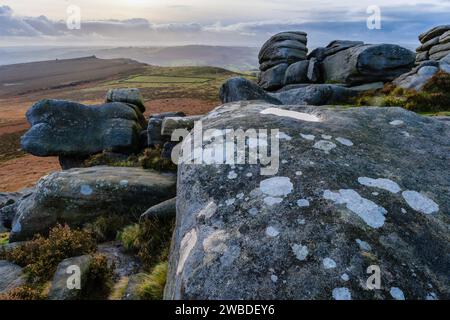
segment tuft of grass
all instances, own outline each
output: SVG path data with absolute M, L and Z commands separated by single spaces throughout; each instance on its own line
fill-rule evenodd
M 109 215 L 103 215 L 99 217 L 91 223 L 89 223 L 84 226 L 84 230 L 91 234 L 94 239 L 99 243 L 114 240 L 116 239 L 119 231 L 123 228 L 129 223 L 129 219 L 122 215 L 118 215 L 113 214 Z
M 114 156 L 107 152 L 97 154 L 93 155 L 84 161 L 84 167 L 102 166 L 125 167 L 139 167 L 139 163 L 137 155 L 130 155 L 128 158 L 124 159 L 117 156 Z
M 93 253 L 96 249 L 96 244 L 94 239 L 90 233 L 82 230 L 72 230 L 66 225 L 58 225 L 50 230 L 48 238 L 37 235 L 33 240 L 29 241 L 18 247 L 6 252 L 0 253 L 0 259 L 4 259 L 12 262 L 24 267 L 24 271 L 28 277 L 28 281 L 35 284 L 43 283 L 52 278 L 57 267 L 60 262 L 67 258 Z
M 0 233 L 0 246 L 3 245 L 8 244 L 9 242 L 9 233 Z
M 137 289 L 137 293 L 140 299 L 145 300 L 162 300 L 166 283 L 168 268 L 168 261 L 158 263 L 152 270 L 151 273 L 144 278 L 143 282 L 139 285 Z
M 129 278 L 127 277 L 122 277 L 114 286 L 108 299 L 109 300 L 121 300 L 123 299 L 129 282 Z
M 149 270 L 159 262 L 168 260 L 170 245 L 175 223 L 175 219 L 157 219 L 153 220 L 147 220 L 138 224 L 133 225 L 126 228 L 120 233 L 119 238 L 127 250 L 137 253 L 145 268 Z
M 159 171 L 177 171 L 177 166 L 169 159 L 165 159 L 161 158 L 161 149 L 158 145 L 158 147 L 151 149 L 145 149 L 141 157 L 139 157 L 139 161 L 141 165 L 144 169 L 151 169 Z

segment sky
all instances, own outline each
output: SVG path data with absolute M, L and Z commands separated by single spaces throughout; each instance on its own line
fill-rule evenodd
M 122 45 L 136 46 L 196 44 L 219 45 L 259 46 L 272 35 L 278 32 L 290 30 L 299 30 L 308 32 L 309 47 L 324 46 L 333 40 L 339 39 L 350 40 L 362 40 L 368 43 L 395 43 L 414 48 L 418 45 L 417 35 L 437 25 L 450 23 L 450 0 L 314 0 L 230 0 L 224 1 L 212 0 L 16 0 L 0 0 L 0 46 L 51 45 L 70 45 L 75 46 L 98 45 Z M 367 12 L 368 7 L 374 5 L 380 9 L 381 17 L 381 29 L 367 29 L 367 19 L 373 12 Z M 80 19 L 80 29 L 68 29 L 67 24 L 68 20 L 72 26 Z

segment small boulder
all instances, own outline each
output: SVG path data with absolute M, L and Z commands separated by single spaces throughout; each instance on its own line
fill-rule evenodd
M 35 193 L 19 202 L 16 215 L 14 219 L 10 236 L 10 242 L 30 239 L 37 233 L 46 234 L 50 228 L 59 223 L 66 223 L 70 226 L 78 227 L 93 221 L 99 216 L 109 214 L 125 215 L 130 221 L 135 221 L 139 218 L 140 214 L 152 206 L 175 196 L 176 188 L 176 180 L 173 174 L 164 174 L 139 168 L 111 167 L 98 166 L 98 167 L 75 169 L 53 173 L 43 178 L 38 182 Z
M 50 290 L 48 296 L 48 300 L 77 300 L 81 298 L 82 288 L 86 285 L 87 277 L 92 260 L 92 256 L 88 255 L 76 257 L 66 259 L 61 262 L 58 266 L 53 278 Z M 79 268 L 80 274 L 80 288 L 73 288 L 70 286 L 74 284 L 72 284 L 69 279 L 72 275 L 74 271 L 74 267 Z
M 139 89 L 135 88 L 122 88 L 120 89 L 112 89 L 107 92 L 106 99 L 106 103 L 115 102 L 120 102 L 125 103 L 132 104 L 138 107 L 143 114 L 145 111 L 144 99 Z
M 148 146 L 153 146 L 160 145 L 162 146 L 166 140 L 166 139 L 161 136 L 161 130 L 163 119 L 167 117 L 182 117 L 187 116 L 182 112 L 167 112 L 165 113 L 155 114 L 150 117 L 148 122 L 147 131 L 147 142 Z
M 290 65 L 285 72 L 284 85 L 308 83 L 309 82 L 308 75 L 309 66 L 310 62 L 307 60 L 303 60 Z
M 167 117 L 163 119 L 161 129 L 161 134 L 162 136 L 171 137 L 173 132 L 178 129 L 185 129 L 189 131 L 193 129 L 195 122 L 200 120 L 203 116 L 201 115 L 193 115 L 195 116 L 177 117 Z

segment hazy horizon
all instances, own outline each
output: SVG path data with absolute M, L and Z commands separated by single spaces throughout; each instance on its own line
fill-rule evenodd
M 157 46 L 204 45 L 259 47 L 271 34 L 288 30 L 300 30 L 308 32 L 309 47 L 324 46 L 334 39 L 362 40 L 369 43 L 397 43 L 412 48 L 418 44 L 417 35 L 433 26 L 447 23 L 450 12 L 450 0 L 415 1 L 397 0 L 360 1 L 344 0 L 337 3 L 333 1 L 253 0 L 246 1 L 230 0 L 225 3 L 220 3 L 204 0 L 127 0 L 76 0 L 72 1 L 38 0 L 32 2 L 23 0 L 3 0 L 0 6 L 0 46 L 11 46 L 54 45 L 61 46 L 132 46 L 136 47 Z M 378 5 L 381 11 L 381 30 L 368 30 L 366 23 L 369 14 L 366 9 L 371 5 Z M 81 28 L 77 30 L 68 30 L 66 21 L 73 16 L 74 11 L 67 11 L 73 4 L 80 10 Z

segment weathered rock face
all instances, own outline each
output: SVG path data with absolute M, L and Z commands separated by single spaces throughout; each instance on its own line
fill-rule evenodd
M 364 45 L 364 42 L 360 41 L 338 40 L 334 40 L 324 48 L 320 47 L 314 50 L 308 55 L 308 59 L 316 58 L 317 60 L 321 62 L 322 61 L 327 57 L 335 54 L 346 49 L 358 46 Z
M 164 118 L 162 123 L 161 130 L 161 134 L 162 136 L 171 137 L 173 132 L 178 129 L 185 129 L 189 131 L 194 127 L 195 122 L 201 119 L 203 115 L 193 115 L 195 116 L 179 117 L 168 117 Z
M 261 70 L 258 82 L 261 88 L 271 91 L 281 88 L 284 84 L 285 76 L 286 71 L 290 65 L 300 61 L 306 60 L 307 54 L 307 35 L 303 32 L 284 32 L 275 35 L 268 40 L 262 47 L 259 54 L 260 71 Z
M 112 89 L 107 92 L 106 99 L 106 103 L 115 102 L 120 102 L 125 103 L 132 104 L 138 107 L 141 112 L 145 112 L 145 108 L 144 101 L 143 97 L 139 89 L 135 88 L 125 88 L 123 89 Z
M 295 104 L 300 105 L 324 105 L 346 103 L 351 97 L 355 97 L 358 93 L 358 92 L 341 86 L 324 84 L 313 84 L 287 90 L 283 90 L 279 92 L 271 94 L 273 97 L 282 102 L 283 105 Z
M 22 268 L 8 261 L 0 260 L 0 293 L 5 293 L 8 291 L 18 287 L 22 285 L 26 282 L 25 276 L 22 270 Z
M 416 63 L 420 63 L 429 60 L 439 61 L 446 56 L 450 54 L 450 25 L 443 25 L 435 27 L 419 36 L 421 44 L 416 50 L 417 53 L 416 58 Z
M 25 198 L 31 195 L 35 191 L 32 189 L 25 189 L 18 192 L 10 193 L 4 193 L 0 194 L 0 232 L 5 232 L 10 230 L 15 216 L 17 211 L 18 203 Z
M 49 229 L 57 223 L 66 223 L 72 226 L 81 226 L 87 222 L 91 222 L 97 217 L 103 214 L 120 214 L 129 217 L 130 221 L 137 220 L 142 213 L 150 207 L 163 201 L 174 197 L 176 180 L 172 174 L 161 174 L 151 171 L 138 168 L 98 167 L 92 167 L 53 173 L 43 178 L 38 182 L 35 193 L 19 202 L 10 236 L 10 242 L 19 241 L 31 238 L 36 233 L 47 233 Z
M 27 111 L 26 117 L 32 127 L 21 139 L 22 149 L 36 156 L 74 156 L 78 157 L 98 153 L 106 149 L 116 152 L 126 153 L 136 151 L 139 146 L 139 134 L 146 125 L 146 120 L 138 110 L 124 103 L 110 103 L 99 106 L 87 106 L 73 102 L 58 100 L 42 100 Z
M 273 176 L 260 176 L 261 165 L 203 165 L 181 164 L 178 171 L 177 220 L 170 256 L 168 282 L 165 292 L 165 299 L 398 299 L 446 299 L 450 297 L 449 273 L 450 267 L 450 238 L 449 234 L 450 186 L 450 125 L 444 121 L 430 119 L 402 109 L 371 107 L 353 108 L 269 105 L 258 102 L 240 102 L 221 106 L 203 119 L 203 129 L 280 129 L 279 171 Z M 367 268 L 374 265 L 381 268 L 381 290 L 367 290 Z
M 154 206 L 150 208 L 144 213 L 141 215 L 141 219 L 165 219 L 170 218 L 168 219 L 175 217 L 176 213 L 176 197 L 171 199 L 170 199 Z
M 258 100 L 262 100 L 267 101 L 273 104 L 279 104 L 281 103 L 272 97 L 264 90 L 255 83 L 248 80 L 244 78 L 239 77 L 235 77 L 226 81 L 221 87 L 219 94 L 221 101 L 224 103 L 239 101 Z
M 382 44 L 380 45 L 359 45 L 338 52 L 325 58 L 322 63 L 324 81 L 342 83 L 353 85 L 380 81 L 387 82 L 393 80 L 402 74 L 410 71 L 414 64 L 415 58 L 414 53 L 397 45 Z

